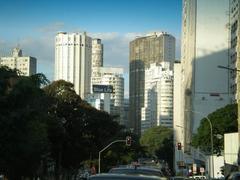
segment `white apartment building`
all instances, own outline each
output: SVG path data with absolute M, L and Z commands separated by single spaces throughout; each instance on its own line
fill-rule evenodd
M 103 67 L 96 67 L 95 72 L 96 72 L 96 76 L 92 77 L 92 85 L 112 85 L 113 89 L 113 93 L 110 94 L 111 103 L 110 114 L 117 115 L 119 115 L 119 119 L 116 121 L 119 121 L 120 124 L 123 124 L 123 114 L 124 94 L 124 83 L 123 72 L 123 68 Z
M 86 32 L 80 33 L 73 33 L 59 32 L 55 38 L 55 80 L 59 80 L 62 79 L 70 82 L 74 84 L 74 88 L 76 92 L 81 98 L 85 99 L 90 92 L 91 74 L 91 69 L 92 47 L 92 37 L 87 36 Z
M 144 107 L 142 108 L 141 117 L 142 117 L 141 122 L 141 133 L 142 133 L 149 128 L 156 126 L 164 126 L 172 128 L 173 126 L 173 72 L 170 68 L 170 62 L 163 62 L 158 65 L 156 63 L 150 64 L 149 68 L 145 69 L 145 84 L 144 103 Z
M 16 69 L 20 71 L 20 75 L 29 76 L 36 74 L 37 66 L 37 60 L 35 57 L 27 56 L 23 56 L 22 51 L 22 50 L 18 48 L 14 48 L 12 51 L 12 56 L 8 57 L 0 57 L 0 66 L 6 66 L 10 68 L 11 69 Z

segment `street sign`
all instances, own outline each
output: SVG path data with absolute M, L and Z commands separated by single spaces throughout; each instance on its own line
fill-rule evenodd
M 200 167 L 200 172 L 203 174 L 205 171 L 204 167 Z

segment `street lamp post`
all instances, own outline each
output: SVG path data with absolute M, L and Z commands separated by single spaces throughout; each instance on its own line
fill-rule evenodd
M 191 112 L 198 114 L 207 119 L 208 122 L 210 127 L 211 139 L 211 151 L 212 159 L 211 157 L 212 163 L 212 168 L 211 170 L 213 177 L 214 180 L 214 167 L 213 152 L 213 133 L 212 124 L 209 118 L 202 113 L 197 111 L 190 110 L 186 110 L 186 111 Z
M 240 69 L 236 68 L 231 68 L 227 66 L 228 67 L 224 66 L 218 65 L 218 69 L 219 68 L 225 69 L 231 72 L 235 72 L 237 73 L 237 77 L 239 78 L 239 74 L 238 74 L 240 71 Z M 240 137 L 240 99 L 238 94 L 237 98 L 238 108 L 238 136 Z M 238 89 L 240 85 L 239 80 L 237 80 L 237 89 Z M 240 171 L 240 166 L 238 162 L 238 168 Z M 240 146 L 239 148 L 239 152 L 240 152 Z M 238 156 L 240 156 L 240 155 L 238 152 Z M 239 144 L 240 142 L 240 138 L 239 139 Z
M 126 142 L 126 140 L 116 140 L 112 142 L 105 147 L 100 151 L 99 152 L 98 168 L 98 173 L 101 173 L 101 153 L 113 144 L 115 143 L 122 142 Z

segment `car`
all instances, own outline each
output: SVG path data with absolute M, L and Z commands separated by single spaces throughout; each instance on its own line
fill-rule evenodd
M 122 174 L 105 173 L 101 174 L 99 174 L 90 176 L 88 180 L 157 180 L 162 179 L 161 177 L 157 176 L 152 176 L 140 175 L 134 174 L 136 175 Z
M 200 176 L 194 176 L 192 177 L 196 180 L 203 180 L 207 179 L 206 176 L 202 176 L 198 175 Z
M 187 178 L 186 177 L 178 176 L 173 176 L 175 177 L 171 177 L 170 180 L 186 180 Z
M 162 177 L 164 177 L 160 169 L 146 167 L 142 167 L 135 166 L 131 167 L 119 167 L 110 169 L 109 173 L 120 174 L 125 174 L 132 175 L 130 174 L 146 175 Z
M 240 178 L 240 172 L 232 172 L 229 177 L 225 178 L 228 180 L 239 180 Z

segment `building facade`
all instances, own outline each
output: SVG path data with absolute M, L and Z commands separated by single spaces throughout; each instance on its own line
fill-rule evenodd
M 144 92 L 145 72 L 145 68 L 149 68 L 151 63 L 170 62 L 170 67 L 172 70 L 175 57 L 175 39 L 172 35 L 165 33 L 154 33 L 148 35 L 144 37 L 140 37 L 130 42 L 130 67 L 129 74 L 130 78 L 129 85 L 129 94 L 130 106 L 129 123 L 131 128 L 133 128 L 135 133 L 141 135 L 141 109 L 144 105 Z
M 91 79 L 91 69 L 92 47 L 92 37 L 87 36 L 86 32 L 82 33 L 71 33 L 61 32 L 56 35 L 55 40 L 55 80 L 59 80 L 62 79 L 70 82 L 74 84 L 74 88 L 77 94 L 83 99 L 90 93 Z
M 20 75 L 29 76 L 36 74 L 37 68 L 37 60 L 35 57 L 27 56 L 23 56 L 22 51 L 22 50 L 18 48 L 14 48 L 12 51 L 12 56 L 8 57 L 0 57 L 0 66 L 6 66 L 10 68 L 11 69 L 16 69 L 20 71 Z
M 229 0 L 224 0 L 220 1 L 216 0 L 209 1 L 205 0 L 184 0 L 183 3 L 182 52 L 182 56 L 184 83 L 184 89 L 185 97 L 184 102 L 185 120 L 186 128 L 192 130 L 192 132 L 196 132 L 201 120 L 210 113 L 230 103 L 229 92 L 229 72 L 218 68 L 219 65 L 229 67 L 229 27 L 228 29 L 229 21 Z M 193 111 L 201 112 L 201 115 Z M 192 137 L 187 135 L 186 135 L 186 137 Z
M 93 39 L 92 42 L 92 67 L 102 67 L 103 65 L 103 45 L 101 41 L 101 39 Z
M 152 127 L 159 126 L 163 126 L 171 128 L 173 127 L 173 72 L 170 68 L 170 62 L 163 62 L 158 65 L 156 63 L 150 64 L 149 68 L 145 69 L 145 84 L 144 103 L 144 107 L 142 108 L 141 115 L 142 119 L 141 120 L 141 133 L 148 129 Z
M 104 67 L 99 67 L 95 69 L 96 75 L 97 76 L 92 77 L 92 85 L 112 85 L 113 89 L 113 93 L 110 94 L 111 104 L 110 110 L 110 114 L 115 115 L 119 117 L 117 120 L 119 123 L 124 125 L 123 119 L 123 115 L 124 95 L 124 85 L 123 70 L 122 68 Z
M 238 103 L 238 117 L 240 117 L 240 96 L 239 92 L 240 84 L 240 78 L 239 74 L 240 68 L 240 56 L 239 52 L 240 48 L 239 42 L 240 22 L 240 10 L 239 8 L 240 4 L 240 0 L 229 0 L 230 2 L 230 26 L 229 24 L 230 30 L 230 49 L 229 53 L 230 57 L 230 63 L 229 65 L 230 69 L 235 69 L 232 71 L 230 70 L 230 86 L 231 102 L 234 103 Z M 240 118 L 238 118 L 238 131 L 240 134 Z
M 124 124 L 126 128 L 130 130 L 132 130 L 128 128 L 130 128 L 128 123 L 129 121 L 129 99 L 124 99 L 123 114 L 123 126 Z
M 92 66 L 91 70 L 92 68 L 91 81 L 91 93 L 93 93 L 92 91 L 92 87 L 93 85 L 96 81 L 97 78 L 99 82 L 99 75 L 101 75 L 102 74 L 98 72 L 99 68 L 99 67 L 103 67 L 103 45 L 101 41 L 101 39 L 93 39 L 92 42 Z
M 182 153 L 189 158 L 189 162 L 184 156 L 184 162 L 187 164 L 197 163 L 194 161 L 203 157 L 200 152 L 193 149 L 190 145 L 192 138 L 192 134 L 196 133 L 202 119 L 206 117 L 212 112 L 231 103 L 230 92 L 229 71 L 217 67 L 222 66 L 229 67 L 230 32 L 229 27 L 230 20 L 229 15 L 229 0 L 210 0 L 183 0 L 182 32 L 181 57 L 181 70 L 180 70 L 182 77 L 180 91 L 181 96 L 178 106 L 182 108 L 178 114 L 182 117 L 176 115 L 176 119 L 174 116 L 174 123 L 177 122 L 181 123 L 184 138 L 179 132 L 175 134 L 175 138 L 182 143 Z M 177 153 L 181 152 L 175 149 L 175 160 L 178 156 Z M 174 131 L 179 128 L 174 125 Z

